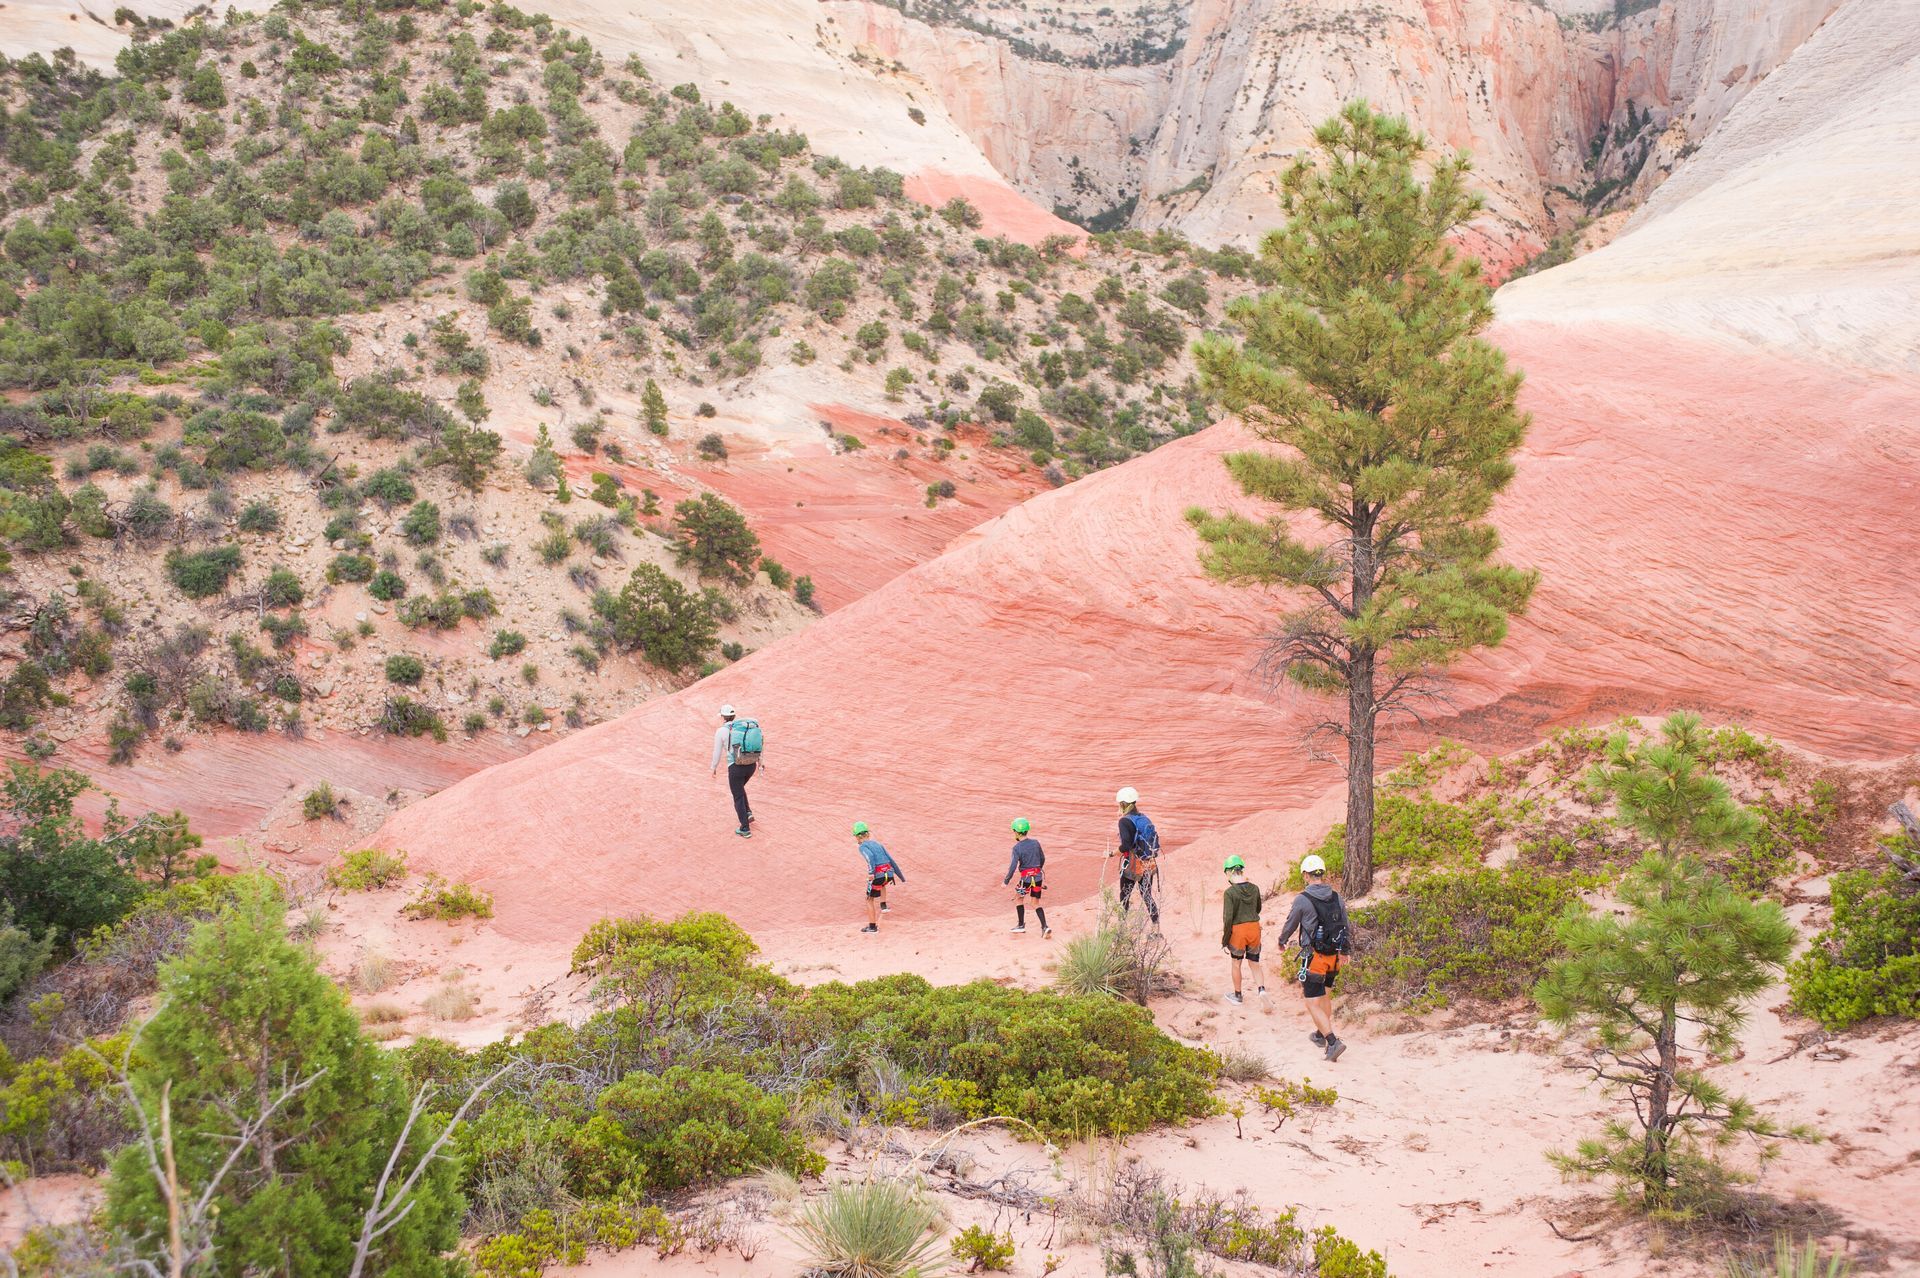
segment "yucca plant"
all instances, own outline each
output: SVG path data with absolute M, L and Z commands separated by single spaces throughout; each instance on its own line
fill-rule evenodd
M 1073 938 L 1067 942 L 1056 965 L 1055 985 L 1064 992 L 1083 995 L 1098 994 L 1118 996 L 1127 973 L 1129 955 L 1118 930 L 1103 924 L 1091 933 Z
M 935 1239 L 928 1236 L 938 1217 L 934 1208 L 912 1185 L 893 1177 L 836 1185 L 801 1211 L 791 1232 L 812 1257 L 818 1271 L 844 1278 L 929 1278 L 945 1269 L 947 1261 L 935 1251 Z
M 1851 1262 L 1840 1255 L 1827 1256 L 1823 1267 L 1819 1245 L 1810 1236 L 1801 1247 L 1784 1234 L 1776 1235 L 1775 1255 L 1772 1266 L 1736 1258 L 1729 1258 L 1726 1273 L 1728 1278 L 1844 1278 L 1851 1273 Z

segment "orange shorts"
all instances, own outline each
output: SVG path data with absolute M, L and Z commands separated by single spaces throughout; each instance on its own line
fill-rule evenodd
M 1258 921 L 1235 924 L 1229 932 L 1228 947 L 1231 957 L 1257 962 L 1260 958 L 1261 938 L 1261 926 Z

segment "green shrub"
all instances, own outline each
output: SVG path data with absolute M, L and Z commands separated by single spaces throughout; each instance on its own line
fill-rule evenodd
M 1011 1233 L 999 1235 L 983 1230 L 979 1225 L 970 1225 L 950 1241 L 950 1253 L 955 1261 L 966 1262 L 968 1272 L 992 1271 L 1003 1272 L 1007 1270 L 1016 1252 Z
M 1830 1030 L 1841 1030 L 1874 1015 L 1920 1017 L 1920 891 L 1896 871 L 1863 869 L 1840 872 L 1831 879 L 1831 922 L 1812 941 L 1807 951 L 1788 966 L 1788 979 L 1795 1007 Z
M 808 1014 L 828 1018 L 838 1040 L 859 1052 L 877 1052 L 930 1082 L 888 1102 L 883 1111 L 896 1122 L 926 1121 L 926 1110 L 936 1106 L 965 1119 L 994 1114 L 1023 1119 L 1053 1139 L 1071 1139 L 1097 1132 L 1123 1135 L 1214 1111 L 1211 1084 L 1218 1067 L 1212 1054 L 1178 1044 L 1159 1032 L 1144 1008 L 1105 997 L 1035 993 L 1006 989 L 987 982 L 936 988 L 916 976 L 900 975 L 849 986 L 830 984 L 814 990 L 807 999 Z M 850 1070 L 849 1085 L 862 1085 Z
M 715 431 L 702 436 L 697 445 L 698 455 L 705 460 L 714 461 L 726 460 L 729 454 L 723 437 Z
M 4 1006 L 16 992 L 28 984 L 44 968 L 52 953 L 55 937 L 51 928 L 36 934 L 15 924 L 13 906 L 8 902 L 0 899 L 0 1006 Z
M 396 505 L 413 502 L 417 496 L 417 490 L 411 479 L 402 471 L 389 468 L 374 472 L 361 486 L 362 496 L 377 502 L 387 510 Z
M 436 874 L 429 874 L 415 897 L 403 907 L 403 915 L 414 920 L 435 919 L 451 921 L 466 917 L 485 919 L 493 916 L 493 901 L 491 895 L 464 882 L 450 884 Z
M 1568 907 L 1577 903 L 1579 890 L 1597 880 L 1547 872 L 1516 864 L 1496 869 L 1417 871 L 1403 881 L 1395 898 L 1353 910 L 1357 960 L 1344 975 L 1343 984 L 1391 1006 L 1419 1010 L 1443 1006 L 1458 998 L 1497 1000 L 1524 997 L 1560 952 L 1554 930 Z
M 395 886 L 406 877 L 406 856 L 404 852 L 392 852 L 376 848 L 367 848 L 347 853 L 340 865 L 330 868 L 325 877 L 329 886 L 341 891 L 372 891 Z
M 81 1043 L 55 1055 L 38 1056 L 15 1064 L 0 1054 L 7 1067 L 0 1081 L 0 1161 L 23 1166 L 30 1175 L 44 1175 L 66 1172 L 99 1173 L 113 1152 L 134 1135 L 107 1062 L 119 1062 L 127 1049 L 124 1035 Z
M 376 571 L 375 561 L 369 556 L 348 552 L 337 555 L 329 565 L 325 575 L 330 583 L 370 582 Z
M 305 794 L 302 801 L 303 819 L 309 822 L 324 819 L 338 819 L 340 803 L 329 782 L 323 781 Z
M 250 533 L 271 533 L 279 531 L 283 520 L 274 504 L 264 500 L 255 500 L 247 504 L 240 512 L 237 521 L 238 531 Z
M 285 567 L 277 567 L 271 571 L 261 589 L 262 603 L 269 608 L 296 607 L 304 599 L 304 588 L 297 575 Z
M 488 654 L 491 659 L 497 660 L 519 654 L 525 649 L 527 641 L 524 635 L 519 632 L 511 630 L 501 630 L 496 632 L 488 649 Z
M 388 734 L 412 737 L 431 735 L 436 741 L 445 742 L 446 730 L 439 716 L 429 706 L 415 702 L 402 694 L 387 699 L 377 723 L 378 727 Z
M 93 786 L 84 775 L 67 769 L 42 770 L 29 763 L 10 763 L 0 790 L 0 812 L 5 812 L 0 835 L 0 900 L 12 905 L 12 925 L 36 937 L 52 934 L 60 947 L 121 918 L 146 890 L 135 874 L 132 845 L 117 837 L 127 824 L 116 818 L 95 840 L 72 810 L 75 799 Z
M 938 1273 L 944 1266 L 931 1233 L 939 1222 L 939 1211 L 914 1188 L 898 1178 L 886 1178 L 863 1182 L 838 1184 L 802 1209 L 791 1231 L 819 1271 L 848 1278 L 908 1278 Z
M 470 605 L 468 596 L 445 593 L 433 596 L 417 595 L 404 600 L 396 612 L 397 618 L 407 627 L 415 629 L 423 627 L 436 630 L 454 629 L 471 615 L 489 615 L 492 601 L 490 593 L 481 590 Z
M 793 591 L 796 601 L 803 605 L 811 608 L 815 607 L 815 585 L 810 576 L 802 576 L 794 580 Z
M 718 624 L 706 598 L 692 592 L 655 565 L 641 563 L 618 594 L 603 590 L 595 593 L 593 610 L 608 624 L 613 642 L 626 651 L 639 651 L 649 663 L 675 673 L 702 663 L 717 640 Z
M 776 590 L 787 590 L 792 582 L 792 574 L 780 561 L 764 556 L 760 562 L 760 568 L 767 573 L 770 583 Z
M 413 686 L 420 682 L 425 672 L 425 666 L 421 659 L 409 654 L 395 654 L 387 658 L 384 668 L 386 678 L 391 683 Z
M 396 573 L 390 570 L 381 570 L 368 580 L 368 593 L 377 600 L 390 601 L 400 598 L 407 592 L 404 580 Z
M 164 564 L 169 578 L 178 590 L 190 598 L 204 598 L 225 592 L 230 579 L 241 567 L 241 552 L 238 546 L 225 545 L 191 552 L 174 549 L 166 554 Z
M 402 531 L 409 543 L 416 546 L 425 546 L 437 543 L 443 535 L 441 516 L 438 506 L 434 502 L 424 500 L 415 503 L 408 511 L 402 522 Z
M 365 1037 L 341 990 L 316 968 L 312 951 L 287 936 L 280 902 L 257 891 L 196 929 L 184 953 L 162 969 L 159 1006 L 141 1036 L 130 1085 L 154 1113 L 165 1086 L 182 1184 L 211 1187 L 223 1162 L 231 1167 L 212 1194 L 216 1251 L 227 1272 L 317 1276 L 349 1272 L 365 1209 L 395 1145 L 418 1158 L 445 1121 L 434 1115 L 401 1138 L 412 1118 L 393 1062 Z M 459 1242 L 458 1168 L 436 1158 L 397 1202 L 394 1228 L 380 1239 L 380 1270 L 392 1274 L 444 1272 L 441 1257 Z M 146 1148 L 136 1141 L 117 1157 L 107 1188 L 107 1219 L 132 1237 L 153 1237 L 167 1230 L 169 1212 Z M 232 1132 L 256 1125 L 273 1156 L 232 1159 Z
M 768 1165 L 801 1174 L 819 1171 L 823 1163 L 787 1125 L 787 1105 L 736 1074 L 676 1066 L 661 1074 L 633 1073 L 600 1094 L 594 1115 L 576 1139 L 576 1155 L 584 1144 L 592 1148 L 582 1159 L 592 1171 L 580 1188 L 594 1196 L 642 1190 L 671 1191 L 718 1181 Z

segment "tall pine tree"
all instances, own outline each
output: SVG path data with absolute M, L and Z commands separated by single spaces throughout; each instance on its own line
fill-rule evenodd
M 1210 574 L 1235 584 L 1290 587 L 1301 592 L 1302 605 L 1283 614 L 1264 666 L 1308 689 L 1346 698 L 1345 713 L 1324 725 L 1347 741 L 1348 794 L 1343 890 L 1356 898 L 1371 889 L 1376 731 L 1382 717 L 1407 712 L 1433 672 L 1472 648 L 1499 643 L 1531 594 L 1536 574 L 1494 562 L 1499 536 L 1486 519 L 1494 497 L 1509 481 L 1528 420 L 1515 406 L 1521 378 L 1479 334 L 1492 319 L 1491 296 L 1477 261 L 1457 255 L 1446 240 L 1480 205 L 1465 185 L 1466 158 L 1440 158 L 1424 183 L 1419 176 L 1426 141 L 1405 124 L 1356 101 L 1316 131 L 1317 156 L 1301 158 L 1283 178 L 1282 205 L 1289 222 L 1264 240 L 1261 255 L 1279 287 L 1228 309 L 1245 340 L 1209 337 L 1195 351 L 1208 386 L 1262 438 L 1282 448 L 1231 454 L 1225 463 L 1244 491 L 1281 508 L 1268 520 L 1190 510 Z M 1298 511 L 1318 517 L 1327 536 L 1303 537 L 1289 517 Z

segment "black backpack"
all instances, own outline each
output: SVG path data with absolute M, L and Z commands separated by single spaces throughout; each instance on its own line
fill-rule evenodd
M 1351 945 L 1347 918 L 1344 906 L 1337 895 L 1329 903 L 1332 912 L 1331 917 L 1322 908 L 1320 899 L 1304 893 L 1316 917 L 1308 941 L 1314 953 L 1325 955 L 1341 955 L 1350 953 Z

